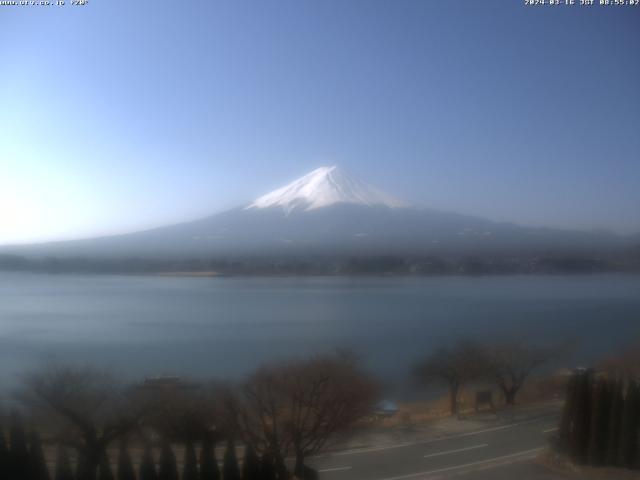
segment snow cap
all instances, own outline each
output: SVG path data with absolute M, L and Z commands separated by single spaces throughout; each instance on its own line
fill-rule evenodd
M 260 197 L 248 205 L 245 209 L 255 209 L 275 207 L 281 207 L 288 213 L 296 209 L 306 211 L 341 203 L 369 206 L 385 206 L 391 208 L 408 207 L 406 203 L 391 196 L 364 182 L 352 177 L 336 165 L 318 168 L 285 186 Z

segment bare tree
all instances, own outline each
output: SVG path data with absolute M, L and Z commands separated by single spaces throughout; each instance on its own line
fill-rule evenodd
M 138 425 L 142 412 L 133 408 L 123 388 L 106 372 L 91 368 L 49 367 L 26 376 L 24 388 L 20 393 L 20 398 L 38 414 L 43 415 L 57 435 L 57 440 L 76 449 L 82 461 L 83 480 L 95 480 L 97 469 L 108 445 L 118 438 L 128 433 Z
M 635 378 L 640 377 L 640 343 L 636 343 L 625 350 L 609 357 L 600 362 L 597 366 L 597 370 L 605 372 L 614 377 L 627 378 Z
M 165 438 L 171 441 L 178 441 L 187 443 L 202 442 L 207 436 L 220 434 L 219 424 L 221 417 L 221 401 L 217 386 L 213 384 L 204 386 L 190 385 L 185 387 L 153 389 L 149 390 L 139 389 L 136 394 L 136 400 L 144 405 L 146 410 L 145 423 Z
M 291 452 L 296 458 L 295 473 L 303 478 L 307 469 L 304 464 L 305 458 L 322 450 L 330 442 L 336 440 L 351 429 L 356 422 L 369 414 L 375 402 L 377 389 L 373 381 L 363 371 L 354 357 L 347 354 L 338 354 L 317 356 L 310 359 L 261 368 L 251 376 L 244 386 L 241 399 L 242 408 L 237 412 L 240 431 L 247 437 L 247 441 L 280 460 Z
M 336 434 L 348 431 L 354 423 L 370 413 L 375 401 L 376 389 L 372 380 L 361 370 L 354 357 L 346 355 L 335 355 L 315 358 L 297 365 L 293 365 L 288 370 L 288 398 L 291 403 L 291 420 L 289 432 L 296 457 L 296 474 L 303 468 L 305 457 L 321 451 L 331 439 L 335 438 Z
M 414 374 L 420 383 L 424 384 L 439 383 L 446 385 L 449 389 L 450 405 L 450 411 L 452 415 L 458 414 L 458 398 L 461 388 L 470 381 L 479 377 L 484 369 L 484 359 L 481 348 L 475 343 L 464 340 L 456 343 L 451 347 L 441 348 L 430 355 L 415 367 Z
M 513 405 L 517 395 L 533 371 L 559 355 L 561 349 L 554 347 L 544 347 L 532 345 L 523 340 L 505 341 L 487 346 L 485 350 L 485 366 L 488 377 L 494 381 L 504 394 L 505 402 L 509 405 Z

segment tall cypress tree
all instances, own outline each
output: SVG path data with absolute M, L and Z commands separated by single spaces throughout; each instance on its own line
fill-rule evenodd
M 607 429 L 609 412 L 609 404 L 610 398 L 608 381 L 604 378 L 600 378 L 594 386 L 591 419 L 591 425 L 589 449 L 589 463 L 595 466 L 599 466 L 603 465 L 605 461 L 606 451 Z
M 136 480 L 136 477 L 132 462 L 131 457 L 125 444 L 122 444 L 120 447 L 118 457 L 117 480 Z
M 618 457 L 619 465 L 628 468 L 635 466 L 636 460 L 638 454 L 637 449 L 638 444 L 637 440 L 638 432 L 638 398 L 637 387 L 635 381 L 629 380 L 627 387 L 627 391 L 625 396 L 622 417 L 622 422 L 620 434 L 620 441 Z
M 283 458 L 280 453 L 276 451 L 276 453 L 274 456 L 274 460 L 275 476 L 277 480 L 288 480 L 290 476 L 287 467 Z
M 70 460 L 66 449 L 62 447 L 59 447 L 57 453 L 54 480 L 74 480 L 73 472 Z
M 151 446 L 146 444 L 143 454 L 140 465 L 139 474 L 139 480 L 157 480 L 157 473 L 152 451 Z
M 98 480 L 115 480 L 111 467 L 111 463 L 107 452 L 105 451 L 101 457 L 101 458 L 98 470 Z
M 635 469 L 640 470 L 640 380 L 637 380 L 635 385 L 636 397 L 635 407 L 636 409 L 636 425 L 635 448 L 633 458 L 630 466 Z
M 211 435 L 207 435 L 203 443 L 200 454 L 200 474 L 201 480 L 220 480 L 220 473 L 215 453 L 215 444 L 212 440 Z
M 229 441 L 226 448 L 223 461 L 223 480 L 240 480 L 241 477 L 234 445 L 233 441 Z
M 178 474 L 176 458 L 169 442 L 165 440 L 162 445 L 161 451 L 159 472 L 158 477 L 159 480 L 179 480 L 179 474 Z
M 197 459 L 195 450 L 194 446 L 192 442 L 187 442 L 185 446 L 185 455 L 183 465 L 183 471 L 182 480 L 198 480 L 199 477 L 198 472 Z
M 21 416 L 16 412 L 11 414 L 9 440 L 10 444 L 9 465 L 9 478 L 17 480 L 28 480 L 30 472 L 29 466 L 30 462 L 26 436 Z
M 590 407 L 592 372 L 588 370 L 579 374 L 577 381 L 576 392 L 575 415 L 575 424 L 572 437 L 570 455 L 574 462 L 582 464 L 586 463 L 587 459 L 589 440 L 589 434 L 591 411 Z
M 623 407 L 624 403 L 623 390 L 624 386 L 622 380 L 616 380 L 613 385 L 611 396 L 609 420 L 607 438 L 607 445 L 605 463 L 608 465 L 617 465 L 618 461 L 618 456 Z
M 568 453 L 570 450 L 571 441 L 573 437 L 573 431 L 575 419 L 575 407 L 577 392 L 578 374 L 574 373 L 569 379 L 567 386 L 566 396 L 559 427 L 559 446 L 561 451 Z
M 30 437 L 30 448 L 29 452 L 30 460 L 29 464 L 30 472 L 29 476 L 30 480 L 49 480 L 50 478 L 49 471 L 47 467 L 40 438 L 36 430 L 32 430 Z
M 242 469 L 242 480 L 261 480 L 261 469 L 260 460 L 255 450 L 250 443 L 245 449 L 243 464 Z
M 276 475 L 274 463 L 274 458 L 268 450 L 262 455 L 260 468 L 261 470 L 261 480 L 276 480 Z
M 76 471 L 75 476 L 76 480 L 93 480 L 91 477 L 91 473 L 89 470 L 89 466 L 84 453 L 80 451 L 77 458 L 76 465 Z
M 4 435 L 3 429 L 1 424 L 0 426 L 0 478 L 8 478 L 9 472 L 8 467 L 9 457 L 9 453 Z

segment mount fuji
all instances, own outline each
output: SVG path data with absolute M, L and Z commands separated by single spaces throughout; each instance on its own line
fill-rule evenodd
M 207 258 L 297 255 L 425 255 L 532 254 L 551 251 L 602 251 L 627 245 L 630 239 L 605 232 L 590 232 L 526 227 L 453 213 L 449 213 L 413 206 L 350 175 L 338 166 L 318 168 L 300 178 L 245 205 L 198 220 L 129 234 L 98 238 L 1 248 L 0 252 L 33 257 L 146 258 Z
M 349 204 L 367 206 L 385 206 L 391 208 L 409 207 L 408 204 L 364 182 L 350 176 L 343 170 L 336 166 L 319 168 L 285 186 L 263 196 L 250 203 L 245 209 L 255 209 L 275 207 L 280 207 L 287 213 L 297 210 L 308 211 L 337 204 Z

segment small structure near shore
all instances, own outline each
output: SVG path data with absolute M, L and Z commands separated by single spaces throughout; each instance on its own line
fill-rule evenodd
M 395 415 L 399 412 L 399 407 L 395 402 L 388 400 L 381 400 L 375 407 L 374 411 L 374 415 L 378 418 L 387 418 L 391 417 Z

